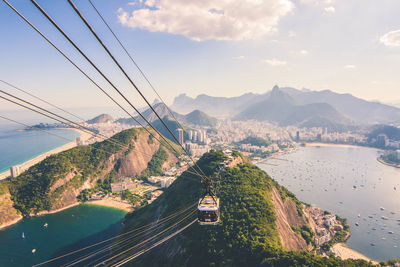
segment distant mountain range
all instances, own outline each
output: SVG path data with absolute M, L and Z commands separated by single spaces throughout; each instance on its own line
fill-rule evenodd
M 400 122 L 400 108 L 375 102 L 370 102 L 353 96 L 349 94 L 340 94 L 327 90 L 322 91 L 300 90 L 288 87 L 282 88 L 275 86 L 272 90 L 263 94 L 256 94 L 250 93 L 237 97 L 228 98 L 222 97 L 215 97 L 204 95 L 200 95 L 195 98 L 189 97 L 183 94 L 175 98 L 173 103 L 172 108 L 178 112 L 189 112 L 195 109 L 205 111 L 212 116 L 219 117 L 229 117 L 233 119 L 244 120 L 253 119 L 263 121 L 272 121 L 284 125 L 314 126 L 319 125 L 337 125 L 395 123 Z
M 175 118 L 181 123 L 190 125 L 195 126 L 204 126 L 213 127 L 217 124 L 218 120 L 214 118 L 199 110 L 195 110 L 185 115 L 180 114 L 173 111 L 172 112 Z M 158 102 L 153 105 L 153 109 L 158 113 L 161 118 L 168 116 L 170 121 L 173 119 L 171 115 L 168 110 L 163 103 Z M 102 123 L 115 120 L 114 118 L 106 114 L 102 114 L 86 122 L 91 123 Z M 158 119 L 152 110 L 149 108 L 142 112 L 142 114 L 148 121 L 152 123 L 157 121 Z M 114 121 L 125 124 L 132 125 L 139 125 L 131 118 L 121 118 Z M 142 125 L 146 125 L 146 123 L 139 115 L 134 118 L 142 124 Z
M 111 116 L 107 114 L 102 114 L 98 116 L 96 116 L 96 117 L 92 119 L 87 121 L 87 123 L 91 124 L 100 123 L 113 122 L 114 120 L 115 119 Z

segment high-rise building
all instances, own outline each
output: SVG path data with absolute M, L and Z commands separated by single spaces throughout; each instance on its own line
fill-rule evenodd
M 387 136 L 384 134 L 379 134 L 377 137 L 377 141 L 376 141 L 378 146 L 383 147 L 387 146 L 388 140 Z
M 191 140 L 193 139 L 193 132 L 191 129 L 188 134 L 188 139 Z
M 300 139 L 300 135 L 298 130 L 296 133 L 296 141 L 298 142 Z
M 12 178 L 13 176 L 13 178 L 18 176 L 20 173 L 20 167 L 18 166 L 14 166 L 10 168 L 11 176 Z
M 177 134 L 177 138 L 180 144 L 183 145 L 184 143 L 183 129 L 179 128 L 177 129 L 176 130 Z
M 193 133 L 193 139 L 191 139 L 195 142 L 199 141 L 198 140 L 198 133 L 199 132 L 195 131 Z

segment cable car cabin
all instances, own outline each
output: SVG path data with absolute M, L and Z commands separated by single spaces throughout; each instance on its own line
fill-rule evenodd
M 218 224 L 220 219 L 219 212 L 219 198 L 214 197 L 210 195 L 205 196 L 199 200 L 198 207 L 198 221 L 200 225 L 214 225 Z

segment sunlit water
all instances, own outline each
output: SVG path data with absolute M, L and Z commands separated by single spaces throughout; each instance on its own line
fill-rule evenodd
M 121 210 L 111 208 L 92 205 L 80 205 L 57 213 L 39 217 L 27 219 L 0 231 L 0 266 L 31 266 L 64 254 L 109 238 L 117 235 L 121 226 L 121 222 L 126 213 Z M 78 254 L 60 261 L 56 261 L 48 266 L 59 266 L 72 260 L 77 258 Z M 31 253 L 33 249 L 37 249 L 35 253 Z M 24 233 L 25 238 L 22 238 L 22 233 Z M 47 228 L 43 225 L 47 223 Z M 89 251 L 83 251 L 84 254 Z
M 271 159 L 257 166 L 266 171 L 270 176 L 293 192 L 302 201 L 335 213 L 347 219 L 351 229 L 351 236 L 347 243 L 349 247 L 358 251 L 375 260 L 381 261 L 400 257 L 400 170 L 377 162 L 378 150 L 367 148 L 333 146 L 307 147 L 301 148 L 297 152 L 278 157 L 285 160 Z M 382 219 L 383 215 L 388 220 Z
M 18 128 L 8 128 L 2 127 L 0 130 L 0 173 L 8 170 L 12 166 L 20 164 L 47 152 L 71 142 L 67 140 L 36 130 L 24 131 L 17 131 Z M 75 140 L 76 137 L 81 136 L 78 132 L 68 129 L 50 129 L 49 132 L 61 136 L 70 140 Z

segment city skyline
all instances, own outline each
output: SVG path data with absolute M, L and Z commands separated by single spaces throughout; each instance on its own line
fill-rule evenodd
M 227 1 L 208 1 L 202 6 L 193 1 L 148 1 L 131 1 L 93 2 L 148 76 L 162 97 L 170 104 L 175 96 L 184 93 L 192 97 L 202 94 L 217 96 L 238 96 L 248 92 L 265 93 L 275 85 L 309 89 L 318 91 L 327 89 L 340 93 L 350 93 L 357 97 L 388 103 L 400 101 L 398 86 L 400 79 L 396 72 L 400 58 L 400 19 L 395 13 L 400 7 L 400 2 L 389 0 L 377 2 L 328 0 L 322 1 L 309 0 Z M 0 20 L 3 26 L 0 30 L 3 36 L 10 37 L 0 44 L 2 61 L 0 68 L 3 79 L 63 107 L 112 106 L 110 102 L 89 82 L 2 2 L 0 6 Z M 39 2 L 87 53 L 138 106 L 145 106 L 93 38 L 66 1 Z M 156 97 L 149 87 L 134 68 L 88 3 L 84 1 L 75 3 L 119 60 L 132 76 L 147 97 L 152 100 Z M 15 2 L 10 2 L 102 85 L 107 86 L 84 61 L 41 15 L 30 2 Z M 1 110 L 16 108 L 2 101 Z M 12 89 L 2 84 L 1 88 L 14 93 Z

